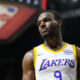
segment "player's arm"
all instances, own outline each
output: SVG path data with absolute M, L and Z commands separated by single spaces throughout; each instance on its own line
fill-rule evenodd
M 22 69 L 23 71 L 22 80 L 35 80 L 34 77 L 34 72 L 33 59 L 34 61 L 33 54 L 33 50 L 32 50 L 28 52 L 27 52 L 24 57 L 22 63 Z
M 80 80 L 80 48 L 77 47 L 76 49 L 77 55 L 77 63 L 78 61 L 77 68 L 77 80 Z

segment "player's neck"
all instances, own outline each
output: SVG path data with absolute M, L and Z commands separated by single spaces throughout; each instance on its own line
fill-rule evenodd
M 60 34 L 55 37 L 53 36 L 54 37 L 49 37 L 44 41 L 44 45 L 52 49 L 56 49 L 62 47 L 64 43 L 62 39 L 62 35 Z

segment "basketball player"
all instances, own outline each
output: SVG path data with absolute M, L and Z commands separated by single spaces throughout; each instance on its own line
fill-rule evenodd
M 39 17 L 38 18 L 38 25 L 39 31 L 44 41 L 44 43 L 27 52 L 24 57 L 23 60 L 22 65 L 23 71 L 23 75 L 22 80 L 80 80 L 80 71 L 79 73 L 80 69 L 80 49 L 74 45 L 69 44 L 63 41 L 62 38 L 62 33 L 61 31 L 63 23 L 60 15 L 55 11 L 46 11 L 42 13 L 41 13 Z

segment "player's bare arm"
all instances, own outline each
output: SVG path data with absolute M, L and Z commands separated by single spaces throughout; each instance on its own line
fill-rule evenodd
M 80 48 L 77 47 L 76 49 L 77 53 L 77 62 L 78 60 L 77 69 L 77 74 L 78 80 L 80 80 Z
M 27 52 L 24 57 L 23 60 L 22 65 L 23 73 L 22 80 L 35 80 L 34 77 L 34 68 L 33 63 L 34 65 L 33 61 L 34 59 L 33 54 L 33 50 L 32 50 L 28 52 Z

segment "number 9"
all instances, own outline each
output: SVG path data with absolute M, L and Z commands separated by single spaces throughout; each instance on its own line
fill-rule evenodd
M 55 77 L 60 79 L 61 80 L 62 80 L 62 75 L 60 71 L 55 71 L 54 74 Z

